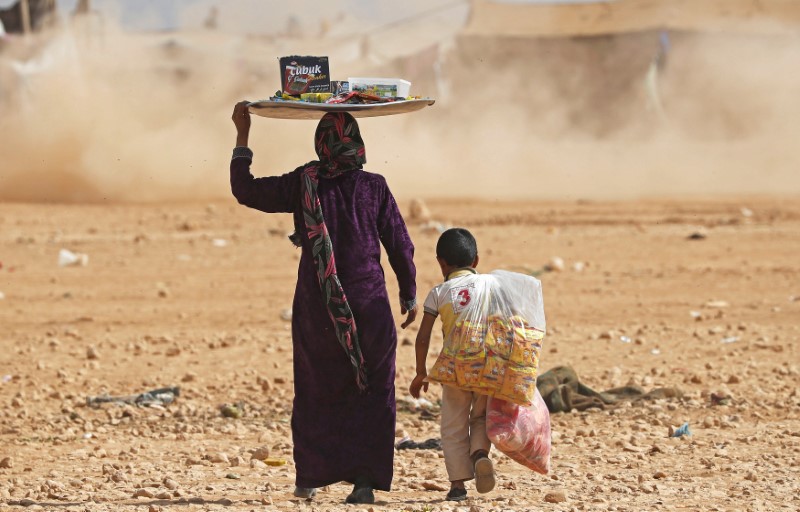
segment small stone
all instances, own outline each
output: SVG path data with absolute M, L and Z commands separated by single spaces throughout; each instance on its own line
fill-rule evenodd
M 424 482 L 423 481 L 422 486 L 425 490 L 438 491 L 447 491 L 448 489 L 449 488 L 441 484 L 434 482 Z
M 230 461 L 227 455 L 228 454 L 222 453 L 218 453 L 212 454 L 209 460 L 213 463 L 221 463 L 230 464 Z
M 97 350 L 94 346 L 89 346 L 87 349 L 86 355 L 87 359 L 92 360 L 100 359 L 99 358 L 99 354 Z
M 665 473 L 662 471 L 656 471 L 658 472 L 654 473 L 653 478 L 658 479 L 663 479 L 667 477 L 666 473 Z
M 422 199 L 413 199 L 411 202 L 409 216 L 409 220 L 423 223 L 428 222 L 433 218 L 430 211 L 425 203 Z
M 740 378 L 736 375 L 732 375 L 728 378 L 727 383 L 730 384 L 737 384 L 741 382 Z
M 265 469 L 268 467 L 263 461 L 256 459 L 251 459 L 250 463 L 250 467 L 253 469 Z
M 155 495 L 155 498 L 162 500 L 168 500 L 172 499 L 173 495 L 168 491 L 162 491 Z
M 287 321 L 291 321 L 292 319 L 292 310 L 290 309 L 283 309 L 280 314 L 281 321 L 282 320 Z
M 151 504 L 148 509 L 148 512 L 161 512 L 161 507 L 154 505 Z
M 551 259 L 544 267 L 547 271 L 554 271 L 559 272 L 564 270 L 565 266 L 564 262 L 562 258 L 556 256 Z
M 240 479 L 240 475 L 239 475 L 235 473 L 229 473 L 224 477 L 227 479 L 237 480 Z
M 134 493 L 134 497 L 154 498 L 155 496 L 154 492 L 146 488 L 140 488 L 142 489 L 137 489 Z
M 753 471 L 748 471 L 748 472 L 745 476 L 746 480 L 755 482 L 758 481 L 758 477 L 756 473 Z
M 566 494 L 562 491 L 556 491 L 545 494 L 544 501 L 548 503 L 562 503 L 567 501 Z
M 9 457 L 6 457 L 1 460 L 0 461 L 0 468 L 5 469 L 11 469 L 13 466 L 13 459 Z
M 230 459 L 230 463 L 231 467 L 235 467 L 244 466 L 246 465 L 246 462 L 244 458 L 240 456 L 236 456 Z
M 178 488 L 179 484 L 174 480 L 168 477 L 163 480 L 163 484 L 167 489 L 174 490 Z
M 254 459 L 262 461 L 270 457 L 270 451 L 269 447 L 265 446 L 261 446 L 252 452 L 251 459 Z

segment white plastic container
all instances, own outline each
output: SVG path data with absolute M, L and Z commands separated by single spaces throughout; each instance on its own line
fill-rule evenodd
M 409 97 L 411 82 L 397 78 L 378 78 L 356 77 L 350 77 L 348 80 L 351 91 L 361 90 L 367 93 L 383 97 Z

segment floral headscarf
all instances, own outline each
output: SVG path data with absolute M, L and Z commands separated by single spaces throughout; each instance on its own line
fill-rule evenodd
M 307 163 L 301 174 L 301 202 L 303 219 L 312 248 L 312 253 L 317 270 L 318 282 L 330 317 L 334 325 L 337 337 L 348 356 L 354 371 L 358 388 L 364 393 L 367 389 L 367 379 L 364 359 L 360 347 L 353 314 L 338 278 L 331 240 L 326 227 L 317 191 L 320 178 L 334 178 L 346 172 L 359 169 L 366 163 L 365 148 L 355 119 L 349 113 L 326 113 L 320 121 L 315 134 L 315 147 L 319 160 Z M 300 237 L 296 232 L 290 237 L 295 245 L 300 246 Z

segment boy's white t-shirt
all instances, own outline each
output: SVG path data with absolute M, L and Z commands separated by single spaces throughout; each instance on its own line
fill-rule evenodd
M 459 313 L 469 306 L 474 305 L 474 301 L 480 300 L 480 295 L 485 290 L 480 281 L 484 278 L 473 269 L 469 268 L 455 271 L 448 276 L 448 280 L 434 287 L 428 295 L 423 306 L 424 312 L 437 316 L 441 316 L 444 342 L 448 343 L 455 326 Z

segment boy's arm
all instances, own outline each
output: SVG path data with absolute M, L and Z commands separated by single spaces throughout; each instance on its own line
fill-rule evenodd
M 428 382 L 425 380 L 427 376 L 427 358 L 432 330 L 437 316 L 430 313 L 426 312 L 423 317 L 418 331 L 415 345 L 416 361 L 416 375 L 410 386 L 409 391 L 413 398 L 419 398 L 421 389 L 428 390 Z

